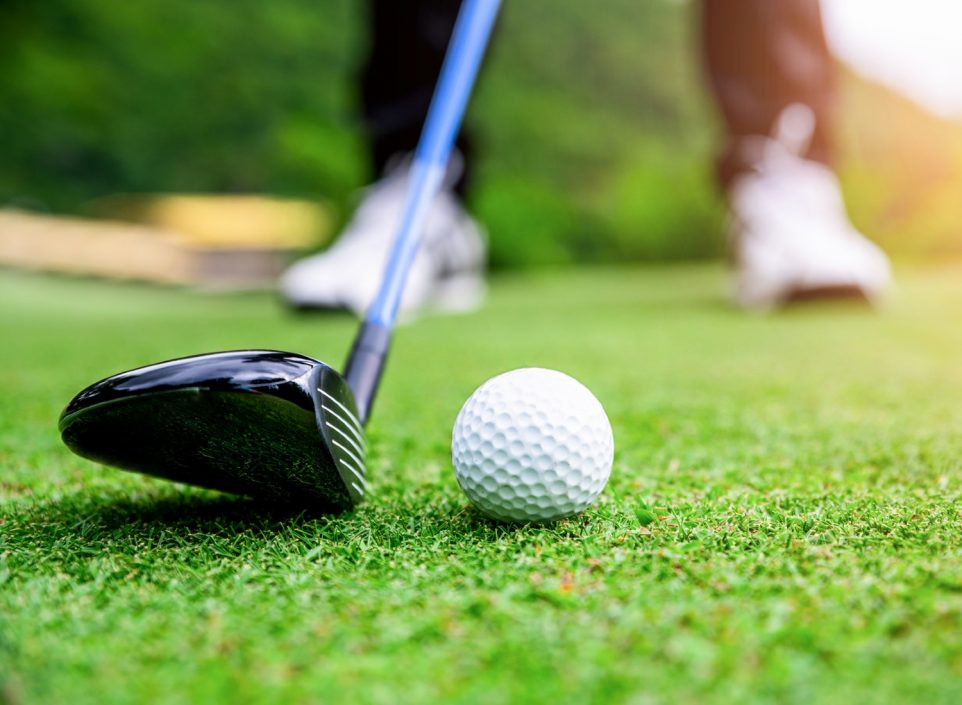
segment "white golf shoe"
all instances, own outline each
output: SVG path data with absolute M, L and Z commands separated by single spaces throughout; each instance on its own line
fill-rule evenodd
M 793 301 L 826 297 L 854 297 L 877 303 L 889 286 L 891 278 L 889 260 L 880 249 L 854 228 L 846 212 L 837 178 L 826 165 L 798 157 L 803 142 L 782 133 L 778 139 L 757 137 L 746 148 L 757 151 L 754 170 L 736 178 L 728 191 L 731 216 L 730 240 L 735 262 L 735 299 L 746 308 L 769 310 Z
M 280 289 L 286 302 L 297 308 L 346 309 L 363 316 L 376 294 L 402 211 L 408 178 L 407 162 L 402 162 L 382 179 L 366 189 L 360 205 L 336 242 L 325 251 L 295 263 L 281 276 Z M 401 313 L 408 316 L 421 310 L 468 311 L 480 306 L 485 294 L 484 272 L 486 259 L 486 241 L 478 224 L 466 213 L 457 196 L 446 186 L 439 193 L 426 222 L 423 240 L 410 272 L 401 304 Z

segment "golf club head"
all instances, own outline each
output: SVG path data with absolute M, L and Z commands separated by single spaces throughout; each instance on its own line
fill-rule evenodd
M 365 442 L 353 394 L 341 375 L 327 364 L 302 355 L 269 350 L 245 350 L 200 355 L 172 360 L 120 373 L 90 386 L 75 396 L 60 416 L 59 427 L 64 443 L 78 455 L 107 465 L 208 488 L 328 511 L 347 509 L 362 501 L 365 490 Z

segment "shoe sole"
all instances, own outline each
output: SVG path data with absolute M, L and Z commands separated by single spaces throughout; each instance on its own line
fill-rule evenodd
M 425 313 L 435 312 L 450 314 L 458 314 L 469 313 L 478 309 L 486 298 L 487 288 L 484 278 L 474 273 L 447 276 L 437 283 L 423 304 L 413 309 L 401 311 L 401 320 L 410 321 Z M 364 313 L 345 303 L 325 303 L 297 301 L 282 297 L 283 302 L 287 308 L 297 313 L 312 314 L 325 314 L 350 313 L 360 315 Z
M 833 300 L 851 301 L 871 305 L 873 300 L 859 285 L 835 285 L 792 290 L 784 299 L 784 304 L 791 304 Z
M 424 307 L 447 313 L 467 313 L 478 309 L 483 302 L 487 292 L 487 287 L 483 277 L 474 272 L 447 276 L 436 285 Z

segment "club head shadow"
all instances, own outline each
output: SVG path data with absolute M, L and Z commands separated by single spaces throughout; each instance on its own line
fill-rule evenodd
M 353 393 L 341 375 L 327 364 L 299 354 L 266 350 L 245 350 L 198 355 L 162 362 L 111 376 L 86 388 L 72 399 L 60 417 L 59 427 L 64 443 L 78 455 L 107 465 L 176 481 L 286 504 L 296 504 L 330 512 L 351 508 L 363 499 L 365 491 L 365 439 Z

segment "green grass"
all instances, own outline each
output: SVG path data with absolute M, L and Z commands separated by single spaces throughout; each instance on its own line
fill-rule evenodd
M 339 517 L 281 516 L 240 500 L 97 467 L 66 452 L 55 433 L 57 413 L 72 394 L 95 378 L 156 359 L 216 349 L 266 346 L 305 352 L 339 364 L 354 325 L 350 319 L 288 317 L 267 296 L 200 296 L 173 290 L 1 273 L 0 280 L 0 700 L 12 703 L 394 703 L 435 701 L 509 703 L 958 703 L 962 697 L 962 518 L 959 511 L 962 429 L 962 270 L 950 267 L 904 270 L 895 300 L 877 315 L 852 306 L 814 306 L 771 317 L 744 316 L 723 305 L 720 269 L 679 267 L 588 271 L 499 279 L 487 308 L 474 316 L 425 319 L 401 330 L 370 431 L 371 501 Z M 506 528 L 480 519 L 457 489 L 449 463 L 449 430 L 461 403 L 479 383 L 500 371 L 529 364 L 560 368 L 583 380 L 604 402 L 614 426 L 617 452 L 612 480 L 600 502 L 582 516 L 550 526 Z

